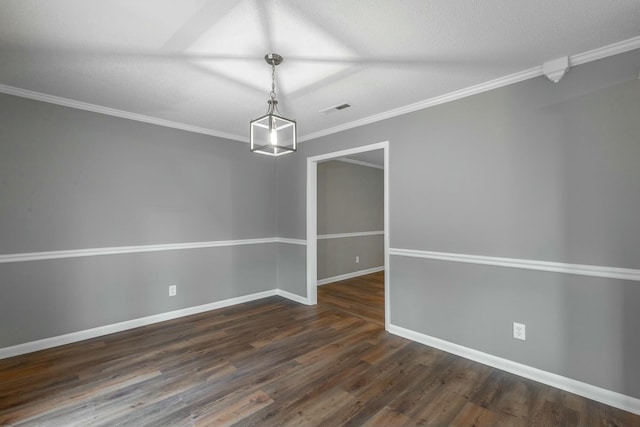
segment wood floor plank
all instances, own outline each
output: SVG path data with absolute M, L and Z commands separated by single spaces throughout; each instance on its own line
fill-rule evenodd
M 230 426 L 273 402 L 273 401 L 267 394 L 260 390 L 257 390 L 249 394 L 241 393 L 227 395 L 216 401 L 206 405 L 200 408 L 192 414 L 193 425 L 197 427 L 200 426 Z
M 395 336 L 384 331 L 384 272 L 327 285 L 318 290 L 318 306 L 304 306 L 276 296 L 0 361 L 0 426 L 169 426 L 226 425 L 248 426 L 313 425 L 339 426 L 348 425 L 385 426 L 408 425 L 457 426 L 597 426 L 640 427 L 640 417 Z
M 389 406 L 397 412 L 402 413 L 427 425 L 447 425 L 467 402 L 469 390 L 476 388 L 485 375 L 482 369 L 467 369 L 466 360 L 441 352 L 442 356 L 426 369 L 421 372 L 414 382 L 390 402 Z
M 315 394 L 313 399 L 306 399 L 295 406 L 295 410 L 288 412 L 286 417 L 278 419 L 278 425 L 295 427 L 299 426 L 322 425 L 326 418 L 338 408 L 350 407 L 355 403 L 354 397 L 338 388 L 333 388 L 320 394 Z
M 92 401 L 85 401 L 75 405 L 65 406 L 45 413 L 45 414 L 24 420 L 14 425 L 21 427 L 46 426 L 59 426 L 80 427 L 90 425 L 95 417 L 95 410 Z
M 347 313 L 351 316 L 355 316 L 384 327 L 384 272 L 376 272 L 368 275 L 328 284 L 318 287 L 318 300 L 325 306 Z
M 362 424 L 363 427 L 388 426 L 401 426 L 410 425 L 411 421 L 406 415 L 396 412 L 389 407 L 385 406 Z
M 466 427 L 470 426 L 477 427 L 492 427 L 498 424 L 496 414 L 492 411 L 470 402 L 467 402 L 462 408 L 455 418 L 448 424 L 452 427 Z M 501 424 L 510 426 L 513 424 Z
M 370 365 L 362 361 L 360 356 L 371 348 L 371 344 L 365 340 L 353 346 L 343 347 L 339 353 L 327 358 L 320 359 L 311 364 L 301 364 L 295 373 L 304 380 L 294 384 L 286 376 L 264 386 L 264 390 L 276 400 L 275 404 L 243 422 L 245 426 L 279 425 L 286 422 L 295 411 L 306 402 L 315 400 L 319 396 L 337 387 L 344 382 L 344 379 L 352 377 L 370 369 Z

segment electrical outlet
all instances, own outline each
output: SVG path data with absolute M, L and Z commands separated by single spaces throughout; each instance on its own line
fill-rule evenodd
M 526 328 L 525 324 L 522 324 L 514 322 L 513 325 L 513 338 L 524 341 L 526 338 Z
M 177 292 L 176 285 L 170 285 L 169 288 L 169 296 L 175 296 Z
M 358 263 L 359 263 L 359 256 L 356 256 L 356 258 L 355 262 Z

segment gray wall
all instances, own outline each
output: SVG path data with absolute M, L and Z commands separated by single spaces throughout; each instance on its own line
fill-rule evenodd
M 299 146 L 298 152 L 294 155 L 283 156 L 278 158 L 276 162 L 277 222 L 277 233 L 279 238 L 306 240 L 306 155 L 301 151 L 305 147 Z M 279 243 L 277 252 L 278 264 L 278 288 L 306 298 L 307 294 L 306 259 L 307 246 L 288 243 Z
M 251 155 L 245 144 L 0 94 L 0 254 L 111 247 L 276 237 L 275 161 L 268 157 Z M 0 348 L 44 338 L 277 288 L 276 243 L 256 245 L 89 257 L 0 264 Z M 168 298 L 169 284 L 177 284 L 178 296 Z
M 305 236 L 305 193 L 304 186 L 306 157 L 386 140 L 390 141 L 389 155 L 390 247 L 397 248 L 633 268 L 640 269 L 640 230 L 637 219 L 640 208 L 640 82 L 637 77 L 640 66 L 639 50 L 572 68 L 557 85 L 541 77 L 492 91 L 303 143 L 299 156 L 278 160 L 279 204 L 278 227 L 280 235 L 298 239 Z M 640 397 L 640 336 L 635 329 L 640 323 L 640 282 L 391 256 L 389 271 L 391 324 L 635 397 Z M 513 321 L 527 324 L 527 342 L 516 341 L 510 336 Z
M 384 171 L 380 169 L 335 160 L 318 163 L 317 168 L 317 235 L 373 231 L 384 230 Z
M 322 235 L 375 231 L 384 231 L 384 170 L 335 160 L 317 164 L 317 235 Z M 317 276 L 319 280 L 373 268 L 384 266 L 384 235 L 346 237 L 317 240 Z M 356 264 L 356 255 L 360 262 Z
M 636 226 L 640 203 L 640 106 L 640 53 L 636 51 L 572 68 L 560 83 L 554 85 L 541 77 L 479 95 L 303 143 L 298 154 L 276 160 L 248 154 L 245 145 L 0 94 L 0 254 L 55 250 L 268 237 L 305 239 L 306 157 L 386 140 L 390 140 L 390 247 L 633 268 L 640 268 L 640 227 Z M 391 324 L 640 398 L 640 309 L 640 286 L 637 282 L 391 256 L 390 271 Z M 270 244 L 0 264 L 0 347 L 239 296 L 277 287 L 301 295 L 306 294 L 304 245 Z M 510 338 L 512 321 L 527 323 L 527 342 Z M 167 298 L 167 284 L 178 284 L 178 297 Z

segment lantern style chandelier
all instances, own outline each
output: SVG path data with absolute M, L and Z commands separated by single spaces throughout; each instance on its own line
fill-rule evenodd
M 253 152 L 273 156 L 279 156 L 297 151 L 297 128 L 296 121 L 282 117 L 278 110 L 275 89 L 275 67 L 280 64 L 283 60 L 282 56 L 274 53 L 268 53 L 265 57 L 265 61 L 272 66 L 272 83 L 268 109 L 266 114 L 250 122 L 250 150 Z

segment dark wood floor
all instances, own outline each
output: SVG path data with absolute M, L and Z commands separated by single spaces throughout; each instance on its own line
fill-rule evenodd
M 384 327 L 385 314 L 384 309 L 384 272 L 378 272 L 329 284 L 318 287 L 318 304 L 336 310 L 359 317 L 360 318 Z
M 0 361 L 0 425 L 69 426 L 73 425 L 190 426 L 211 425 L 272 426 L 411 425 L 456 426 L 640 426 L 639 417 L 388 334 L 375 318 L 370 295 L 359 308 L 355 301 L 340 303 L 337 294 L 354 295 L 348 286 L 365 286 L 360 279 L 322 287 L 318 306 L 308 307 L 277 297 L 269 298 Z M 381 298 L 381 274 L 369 278 Z

